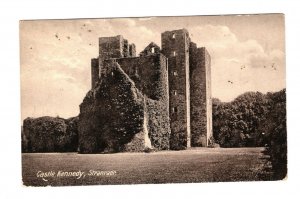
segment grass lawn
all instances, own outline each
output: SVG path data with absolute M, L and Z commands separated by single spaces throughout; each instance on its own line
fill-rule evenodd
M 35 186 L 45 186 L 50 185 L 54 186 L 67 185 L 85 185 L 108 184 L 133 184 L 156 183 L 181 183 L 204 182 L 235 181 L 253 181 L 269 179 L 271 174 L 265 171 L 268 162 L 262 152 L 264 148 L 231 148 L 227 149 L 221 148 L 197 148 L 193 149 L 180 151 L 164 151 L 149 153 L 127 153 L 105 154 L 87 154 L 65 153 L 26 153 L 22 154 L 22 162 L 23 168 L 22 172 L 24 185 Z M 77 172 L 75 173 L 68 173 L 71 177 L 61 172 Z M 81 171 L 81 177 L 77 176 Z M 51 176 L 41 176 L 47 174 Z

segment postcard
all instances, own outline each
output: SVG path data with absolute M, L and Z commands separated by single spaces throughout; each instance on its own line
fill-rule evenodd
M 189 16 L 124 18 L 35 20 L 20 20 L 21 89 L 22 143 L 22 177 L 24 186 L 55 186 L 145 184 L 220 182 L 247 181 L 269 181 L 287 179 L 286 81 L 285 48 L 285 23 L 283 14 L 253 14 L 242 15 Z

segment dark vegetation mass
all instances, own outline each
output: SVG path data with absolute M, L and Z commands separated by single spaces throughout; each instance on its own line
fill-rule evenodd
M 23 123 L 22 130 L 22 152 L 76 152 L 78 144 L 78 132 L 77 127 L 78 121 L 78 117 L 73 117 L 68 119 L 64 119 L 59 117 L 55 117 L 43 116 L 45 117 L 33 118 L 26 118 Z
M 114 63 L 108 69 L 107 76 L 102 77 L 102 80 L 97 84 L 96 88 L 90 91 L 86 96 L 80 106 L 80 112 L 78 125 L 79 135 L 79 149 L 80 153 L 119 152 L 125 150 L 127 143 L 131 142 L 135 135 L 143 131 L 144 111 L 144 102 L 142 94 L 137 90 L 134 84 L 123 71 L 118 64 Z M 136 150 L 142 146 L 136 146 Z
M 284 89 L 278 92 L 263 94 L 259 92 L 248 92 L 239 96 L 231 102 L 224 103 L 217 99 L 213 99 L 213 130 L 215 142 L 219 144 L 222 147 L 258 147 L 265 146 L 266 150 L 265 153 L 270 156 L 272 167 L 276 179 L 281 179 L 285 177 L 287 172 L 287 141 L 286 118 L 286 90 Z

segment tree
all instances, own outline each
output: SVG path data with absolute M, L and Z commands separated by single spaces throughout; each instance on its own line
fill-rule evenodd
M 274 103 L 280 99 L 280 94 L 274 93 L 263 94 L 259 92 L 248 92 L 239 96 L 231 102 L 226 103 L 222 102 L 218 99 L 214 98 L 213 101 L 213 126 L 214 136 L 217 142 L 223 147 L 246 147 L 264 146 L 264 138 L 265 130 L 261 128 L 261 124 L 265 121 L 270 112 L 274 107 Z
M 252 147 L 267 146 L 266 152 L 270 157 L 274 174 L 274 179 L 282 179 L 286 176 L 287 170 L 287 141 L 286 118 L 286 90 L 284 89 L 278 92 L 263 94 L 259 92 L 248 92 L 239 96 L 231 102 L 226 103 L 222 102 L 218 99 L 213 99 L 213 134 L 216 142 L 222 147 Z

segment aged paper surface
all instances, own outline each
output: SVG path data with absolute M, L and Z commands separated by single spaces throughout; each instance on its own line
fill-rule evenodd
M 21 82 L 22 144 L 23 184 L 29 186 L 44 186 L 116 184 L 173 183 L 276 180 L 286 178 L 286 124 L 284 15 L 280 14 L 166 17 L 60 20 L 20 21 Z

